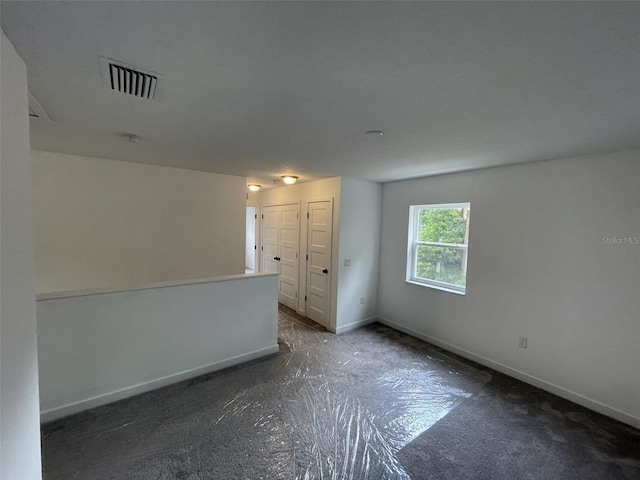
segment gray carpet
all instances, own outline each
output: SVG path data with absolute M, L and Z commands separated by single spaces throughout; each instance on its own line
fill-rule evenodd
M 590 411 L 535 388 L 495 372 L 492 382 L 485 387 L 481 393 L 468 400 L 402 450 L 397 457 L 412 479 L 558 479 L 569 480 L 640 479 L 640 431 Z
M 640 432 L 388 328 L 376 324 L 338 337 L 286 310 L 280 310 L 280 353 L 275 355 L 75 415 L 43 426 L 44 479 L 427 479 L 466 478 L 507 479 L 525 478 L 548 479 L 640 479 Z

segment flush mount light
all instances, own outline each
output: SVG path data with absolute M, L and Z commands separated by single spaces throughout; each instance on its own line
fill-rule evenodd
M 282 179 L 284 183 L 290 185 L 295 184 L 298 178 L 297 176 L 287 175 L 286 176 L 282 176 Z
M 365 132 L 367 136 L 368 135 L 374 135 L 381 136 L 385 133 L 381 130 L 370 130 Z
M 260 190 L 261 189 L 261 185 L 255 184 L 249 184 L 248 187 L 250 191 L 256 192 Z

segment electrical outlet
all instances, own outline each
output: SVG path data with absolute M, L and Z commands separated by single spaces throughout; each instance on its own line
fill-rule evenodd
M 519 347 L 527 349 L 527 337 L 519 337 L 518 344 Z
M 360 297 L 360 304 L 364 304 L 365 302 L 363 301 L 365 301 L 364 297 Z
M 351 263 L 350 259 L 345 259 L 344 261 L 344 265 L 345 267 L 349 267 Z

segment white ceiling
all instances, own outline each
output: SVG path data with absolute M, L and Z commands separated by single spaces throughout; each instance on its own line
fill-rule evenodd
M 54 122 L 31 120 L 32 147 L 44 150 L 133 161 L 245 176 L 264 185 L 285 172 L 300 175 L 302 180 L 339 175 L 381 182 L 485 167 L 640 147 L 640 3 L 636 2 L 499 2 L 13 2 L 1 1 L 2 28 L 27 64 L 30 90 Z M 160 101 L 146 101 L 108 90 L 101 84 L 100 55 L 164 74 Z M 132 145 L 117 137 L 117 132 L 132 132 L 143 139 Z M 382 129 L 384 136 L 366 136 L 365 130 Z

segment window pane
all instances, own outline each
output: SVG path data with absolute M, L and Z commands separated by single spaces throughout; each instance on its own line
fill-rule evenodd
M 420 209 L 418 213 L 418 220 L 417 241 L 423 241 L 443 243 L 466 244 L 465 235 L 467 227 L 468 215 L 468 208 L 429 208 L 425 209 Z
M 416 277 L 420 279 L 432 280 L 443 282 L 464 287 L 466 280 L 466 262 L 467 252 L 463 249 L 422 245 L 417 245 Z

